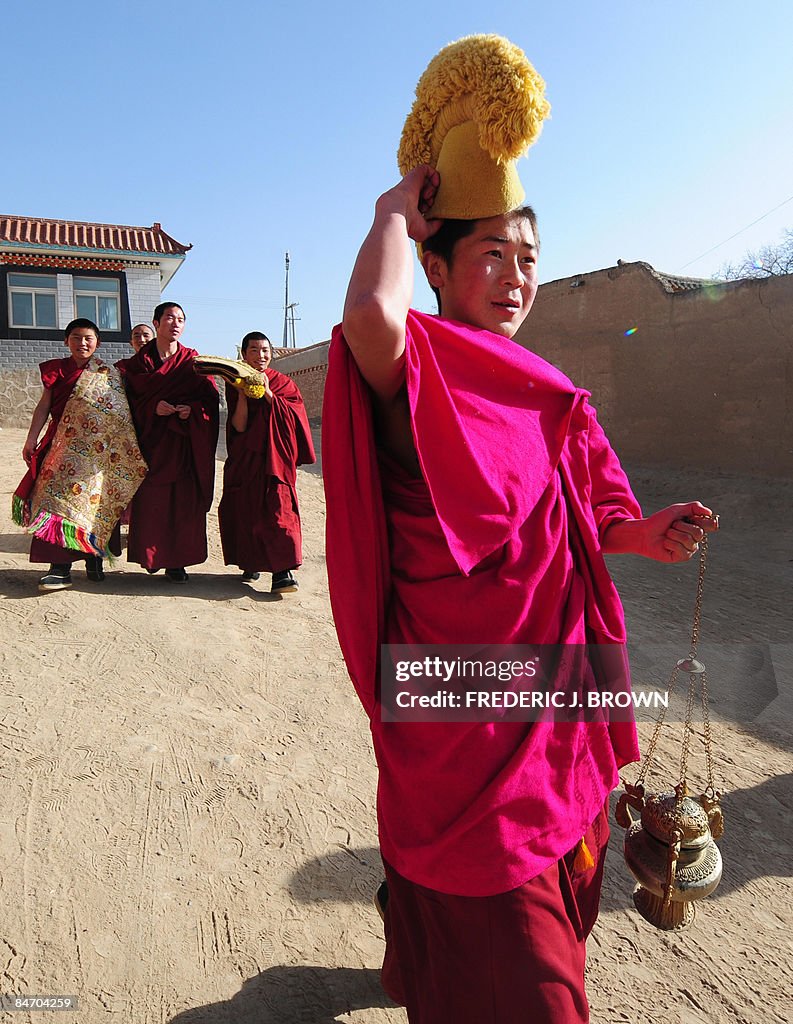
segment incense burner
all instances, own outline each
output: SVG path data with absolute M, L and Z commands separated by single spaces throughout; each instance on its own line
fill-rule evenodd
M 641 916 L 662 930 L 679 930 L 688 926 L 695 918 L 695 903 L 712 893 L 718 885 L 722 874 L 722 859 L 715 841 L 723 832 L 721 811 L 718 805 L 718 796 L 704 794 L 697 800 L 688 796 L 683 784 L 673 791 L 645 794 L 643 786 L 628 786 L 618 802 L 615 815 L 618 824 L 626 830 L 624 849 L 626 863 L 638 882 L 633 894 L 634 903 Z M 631 808 L 640 812 L 638 820 L 631 812 Z

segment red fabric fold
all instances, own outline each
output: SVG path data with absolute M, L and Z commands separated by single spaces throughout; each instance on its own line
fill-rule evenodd
M 503 546 L 536 505 L 556 469 L 567 434 L 567 425 L 579 392 L 561 372 L 516 344 L 508 345 L 490 332 L 413 312 L 407 321 L 410 340 L 406 350 L 406 376 L 415 439 L 421 467 L 451 552 L 462 572 L 467 573 L 491 552 Z M 479 362 L 473 366 L 470 352 L 477 352 Z

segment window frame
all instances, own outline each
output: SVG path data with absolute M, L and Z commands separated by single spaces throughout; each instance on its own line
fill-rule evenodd
M 68 275 L 71 279 L 96 277 L 111 278 L 119 281 L 120 329 L 116 331 L 107 330 L 102 332 L 102 343 L 122 344 L 128 342 L 131 328 L 128 287 L 125 270 L 101 271 L 91 269 L 44 265 L 32 267 L 28 264 L 14 264 L 11 254 L 6 262 L 0 263 L 0 338 L 12 341 L 54 341 L 63 343 L 63 328 L 12 327 L 10 323 L 11 315 L 8 285 L 7 279 L 9 274 L 33 273 L 46 276 Z M 56 315 L 60 324 L 60 311 L 56 301 Z M 74 290 L 72 282 L 72 294 Z
M 50 273 L 41 273 L 37 267 L 35 272 L 28 269 L 20 270 L 15 268 L 9 269 L 6 281 L 6 288 L 9 329 L 36 330 L 57 330 L 58 324 L 58 300 L 57 275 Z M 13 301 L 12 296 L 16 294 L 29 294 L 33 297 L 32 304 L 33 324 L 17 324 L 13 322 Z M 55 324 L 37 324 L 37 305 L 35 296 L 39 294 L 50 295 L 54 298 Z M 26 286 L 11 284 L 11 275 L 22 277 L 51 277 L 54 283 L 52 289 L 34 285 Z
M 89 275 L 75 272 L 72 276 L 72 286 L 74 317 L 78 319 L 80 315 L 78 311 L 78 297 L 89 297 L 95 299 L 96 312 L 94 316 L 89 318 L 95 322 L 102 332 L 110 334 L 120 333 L 122 320 L 121 313 L 121 282 L 114 274 L 99 274 Z M 116 320 L 119 326 L 115 329 L 103 328 L 99 322 L 98 302 L 99 298 L 108 298 L 112 295 L 116 303 Z M 111 280 L 116 284 L 115 292 L 99 289 L 77 288 L 76 284 L 77 280 L 90 281 L 92 276 L 96 279 Z

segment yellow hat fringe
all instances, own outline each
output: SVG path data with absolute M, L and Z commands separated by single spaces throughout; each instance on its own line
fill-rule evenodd
M 479 145 L 499 164 L 519 158 L 539 136 L 543 120 L 550 114 L 550 105 L 544 97 L 545 83 L 529 62 L 522 50 L 503 37 L 495 35 L 472 35 L 449 44 L 433 58 L 418 83 L 415 102 L 403 128 L 398 154 L 399 169 L 403 175 L 423 163 L 435 164 L 444 139 L 450 128 L 467 121 L 474 121 L 478 128 Z

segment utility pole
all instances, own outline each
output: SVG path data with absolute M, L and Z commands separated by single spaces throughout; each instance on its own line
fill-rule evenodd
M 296 340 L 295 325 L 296 321 L 300 319 L 295 316 L 295 310 L 299 303 L 293 302 L 287 306 L 288 313 L 289 331 L 289 335 L 291 343 L 288 347 L 296 348 Z
M 285 291 L 284 314 L 283 341 L 283 347 L 288 347 L 288 322 L 290 306 L 289 305 L 289 268 L 290 262 L 289 253 L 285 252 Z

